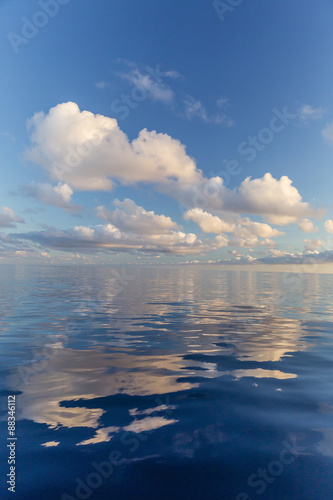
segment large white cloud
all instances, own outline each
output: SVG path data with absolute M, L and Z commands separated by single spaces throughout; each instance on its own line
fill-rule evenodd
M 152 184 L 157 189 L 174 198 L 188 208 L 203 208 L 214 216 L 227 212 L 238 214 L 255 214 L 263 216 L 272 224 L 285 225 L 305 218 L 319 216 L 324 212 L 316 210 L 308 203 L 303 201 L 299 192 L 286 175 L 277 180 L 269 173 L 258 179 L 245 178 L 238 189 L 229 189 L 225 186 L 222 178 L 218 176 L 207 179 L 197 167 L 195 161 L 186 152 L 185 146 L 179 141 L 165 134 L 143 129 L 132 143 L 119 127 L 115 119 L 80 110 L 75 103 L 69 102 L 57 106 L 51 109 L 48 114 L 37 113 L 28 123 L 31 133 L 32 146 L 26 153 L 27 158 L 39 164 L 48 171 L 51 178 L 78 190 L 110 190 L 116 181 L 128 186 L 140 182 Z
M 139 134 L 138 138 L 130 142 L 125 133 L 121 131 L 115 119 L 80 110 L 77 104 L 70 102 L 58 105 L 50 110 L 48 114 L 38 113 L 28 122 L 28 127 L 32 130 L 31 137 L 32 147 L 25 153 L 28 159 L 39 164 L 48 171 L 52 179 L 67 183 L 75 189 L 88 190 L 111 190 L 114 180 L 129 185 L 139 182 L 156 183 L 166 183 L 171 178 L 183 183 L 198 183 L 201 174 L 196 168 L 195 162 L 186 153 L 185 147 L 178 141 L 166 134 L 143 130 Z

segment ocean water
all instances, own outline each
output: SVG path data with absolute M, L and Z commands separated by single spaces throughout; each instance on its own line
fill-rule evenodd
M 262 273 L 221 270 L 217 267 L 147 267 L 109 268 L 0 266 L 1 443 L 1 497 L 35 500 L 71 499 L 126 500 L 255 500 L 331 500 L 333 496 L 333 360 L 332 321 L 333 275 Z M 7 397 L 13 395 L 16 403 L 15 457 L 16 493 L 8 492 Z

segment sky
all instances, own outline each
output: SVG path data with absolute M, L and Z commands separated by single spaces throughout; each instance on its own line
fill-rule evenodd
M 176 264 L 201 263 L 248 266 L 261 265 L 270 270 L 285 265 L 333 267 L 332 159 L 333 155 L 333 30 L 333 3 L 328 0 L 251 0 L 195 0 L 94 0 L 4 0 L 0 2 L 0 54 L 2 69 L 0 76 L 0 171 L 0 262 L 52 265 L 131 264 Z

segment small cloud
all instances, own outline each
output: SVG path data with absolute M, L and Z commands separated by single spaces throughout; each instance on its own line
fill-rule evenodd
M 326 220 L 325 225 L 325 229 L 327 233 L 333 234 L 333 221 L 329 219 L 330 220 Z
M 0 212 L 0 227 L 9 228 L 15 228 L 16 226 L 15 222 L 16 223 L 24 223 L 25 221 L 21 217 L 14 214 L 13 210 L 7 207 L 2 207 L 2 208 Z
M 55 187 L 48 183 L 37 183 L 23 184 L 21 188 L 24 195 L 26 196 L 35 198 L 45 205 L 49 205 L 59 207 L 72 214 L 77 214 L 82 211 L 82 207 L 71 204 L 71 199 L 73 192 L 72 188 L 68 184 L 59 182 Z
M 98 89 L 103 89 L 111 87 L 109 83 L 104 81 L 100 81 L 100 82 L 95 83 L 95 87 Z
M 299 109 L 297 113 L 299 120 L 304 123 L 308 123 L 311 120 L 317 120 L 323 117 L 325 111 L 323 108 L 319 107 L 316 108 L 310 105 L 304 104 Z
M 157 73 L 151 68 L 147 67 L 143 69 L 139 69 L 139 67 L 132 67 L 132 69 L 129 73 L 125 73 L 121 75 L 122 78 L 128 81 L 136 88 L 145 90 L 152 100 L 157 102 L 161 102 L 165 104 L 169 105 L 173 104 L 174 100 L 174 93 L 170 87 L 161 80 L 161 75 Z M 162 75 L 167 77 L 167 72 Z M 172 70 L 170 74 L 173 74 Z
M 217 99 L 216 103 L 218 107 L 222 108 L 226 107 L 229 103 L 229 99 L 228 98 L 224 98 L 220 97 L 222 98 Z
M 309 219 L 305 218 L 306 219 L 299 219 L 301 220 L 297 221 L 297 224 L 304 233 L 309 233 L 318 231 L 318 228 L 315 227 L 313 222 Z
M 325 127 L 322 131 L 322 134 L 326 141 L 333 144 L 333 122 L 329 122 L 331 123 L 327 123 Z

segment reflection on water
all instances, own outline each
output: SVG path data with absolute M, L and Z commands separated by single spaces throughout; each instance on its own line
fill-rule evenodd
M 23 498 L 60 498 L 65 492 L 75 497 L 75 478 L 88 476 L 93 461 L 102 460 L 114 449 L 123 455 L 125 461 L 96 490 L 94 498 L 136 499 L 235 498 L 241 493 L 257 496 L 248 479 L 258 468 L 268 466 L 288 439 L 297 439 L 307 451 L 297 457 L 297 465 L 291 466 L 269 486 L 268 499 L 323 499 L 332 497 L 333 448 L 332 427 L 333 404 L 332 385 L 332 275 L 295 275 L 226 271 L 216 268 L 129 268 L 125 270 L 102 268 L 46 268 L 1 266 L 0 325 L 2 395 L 16 393 L 21 469 L 18 485 Z M 36 481 L 37 468 L 43 468 L 43 481 Z M 61 482 L 54 479 L 54 469 L 61 472 Z

